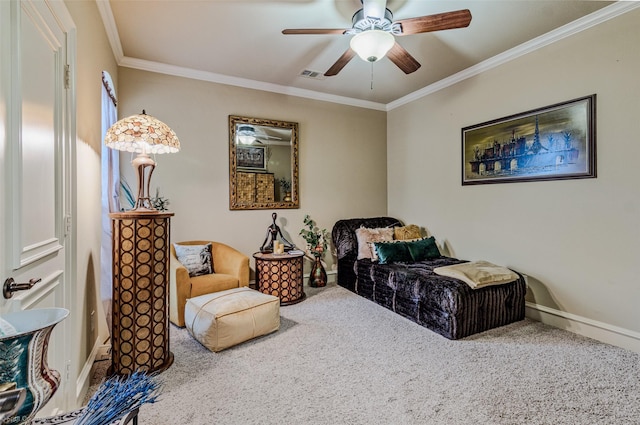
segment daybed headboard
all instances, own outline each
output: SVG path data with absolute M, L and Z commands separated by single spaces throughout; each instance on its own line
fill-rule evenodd
M 362 226 L 369 228 L 376 228 L 398 226 L 403 226 L 402 222 L 395 218 L 389 217 L 376 217 L 372 218 L 359 218 L 345 219 L 337 221 L 332 230 L 332 238 L 337 257 L 337 280 L 338 284 L 354 292 L 356 277 L 353 267 L 357 258 L 358 244 L 355 231 Z

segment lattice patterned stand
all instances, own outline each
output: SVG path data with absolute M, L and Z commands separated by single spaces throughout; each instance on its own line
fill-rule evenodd
M 150 372 L 163 371 L 173 363 L 173 356 L 169 348 L 169 300 L 168 287 L 170 218 L 174 213 L 153 212 L 139 213 L 133 212 L 111 213 L 113 234 L 113 270 L 112 363 L 110 372 L 121 375 L 130 374 L 138 370 Z
M 256 282 L 258 290 L 261 292 L 279 297 L 283 306 L 297 303 L 303 301 L 306 297 L 303 286 L 303 258 L 304 254 L 284 254 L 280 255 L 265 253 L 255 253 L 254 255 L 256 266 Z

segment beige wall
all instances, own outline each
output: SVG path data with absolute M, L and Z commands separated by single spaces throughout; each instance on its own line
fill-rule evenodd
M 71 376 L 78 377 L 90 358 L 91 351 L 96 343 L 103 343 L 108 337 L 108 330 L 99 298 L 100 267 L 101 207 L 100 193 L 101 103 L 101 72 L 105 70 L 110 73 L 115 83 L 117 79 L 117 68 L 95 1 L 67 1 L 66 5 L 76 25 L 77 31 L 77 63 L 75 72 L 76 80 L 77 112 L 76 182 L 77 210 L 75 220 L 76 225 L 77 257 L 76 277 L 77 281 L 74 287 L 74 298 L 75 306 L 70 317 L 73 322 L 75 346 L 77 350 L 73 358 Z M 91 329 L 91 314 L 95 310 L 95 328 Z
M 639 134 L 640 94 L 640 51 L 637 46 L 640 35 L 640 9 L 629 13 L 389 112 L 388 117 L 388 213 L 427 227 L 455 256 L 465 259 L 484 259 L 511 267 L 530 276 L 528 301 L 579 317 L 584 324 L 593 321 L 637 339 L 640 334 L 640 285 L 634 266 L 640 257 L 640 189 L 636 168 L 640 152 Z M 597 179 L 461 186 L 461 128 L 471 125 L 587 95 L 597 93 Z
M 152 194 L 158 186 L 162 196 L 169 198 L 171 211 L 175 213 L 172 223 L 172 241 L 210 239 L 230 244 L 249 256 L 258 250 L 266 235 L 273 211 L 278 213 L 278 224 L 291 242 L 303 248 L 304 242 L 298 235 L 305 214 L 310 214 L 320 227 L 330 229 L 336 220 L 347 217 L 380 215 L 386 213 L 386 113 L 353 107 L 136 70 L 119 68 L 119 114 L 121 118 L 145 110 L 174 129 L 181 141 L 182 149 L 178 154 L 159 155 L 151 186 Z M 228 142 L 228 115 L 236 115 L 299 122 L 300 209 L 236 211 L 229 211 Z M 121 169 L 130 186 L 136 184 L 130 166 L 130 155 L 121 156 Z M 332 263 L 332 257 L 326 256 L 327 263 Z

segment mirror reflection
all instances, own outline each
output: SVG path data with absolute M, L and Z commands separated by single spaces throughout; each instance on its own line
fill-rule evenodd
M 237 116 L 229 116 L 230 149 L 230 209 L 253 209 L 298 208 L 298 123 Z

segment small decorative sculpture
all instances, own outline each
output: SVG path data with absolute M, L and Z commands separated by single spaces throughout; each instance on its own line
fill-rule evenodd
M 266 236 L 264 241 L 260 249 L 260 252 L 265 253 L 270 253 L 275 252 L 274 249 L 276 243 L 279 244 L 278 237 L 282 240 L 282 243 L 284 247 L 284 251 L 288 251 L 294 249 L 295 247 L 292 243 L 287 240 L 282 234 L 280 227 L 276 223 L 277 213 L 273 212 L 272 217 L 273 223 L 268 227 Z

